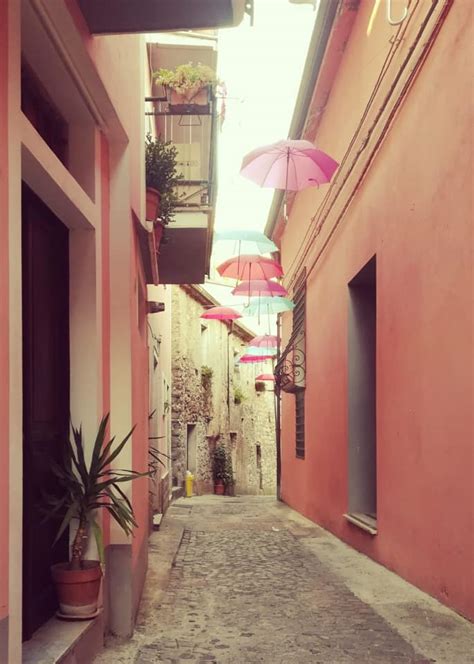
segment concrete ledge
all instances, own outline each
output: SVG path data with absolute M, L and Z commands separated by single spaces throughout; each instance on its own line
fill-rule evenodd
M 357 527 L 367 532 L 373 536 L 377 535 L 377 524 L 376 520 L 364 514 L 360 513 L 347 513 L 343 515 L 346 520 Z
M 104 641 L 104 631 L 103 616 L 101 612 L 97 617 L 89 621 L 65 621 L 53 618 L 46 623 L 35 633 L 31 639 L 23 644 L 22 660 L 23 664 L 90 664 L 103 647 Z

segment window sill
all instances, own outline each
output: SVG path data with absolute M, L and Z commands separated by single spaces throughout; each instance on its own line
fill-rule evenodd
M 23 649 L 22 658 L 23 664 L 60 664 L 64 662 L 87 661 L 92 661 L 103 646 L 103 615 L 101 611 L 98 616 L 92 620 L 72 622 L 52 618 L 36 631 L 31 639 L 23 643 Z
M 363 513 L 347 513 L 343 515 L 345 519 L 362 530 L 366 531 L 373 536 L 377 535 L 377 520 Z

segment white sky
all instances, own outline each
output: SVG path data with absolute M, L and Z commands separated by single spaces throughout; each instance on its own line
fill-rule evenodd
M 257 186 L 239 174 L 242 158 L 251 150 L 287 137 L 316 16 L 311 5 L 290 4 L 289 0 L 255 0 L 254 24 L 251 28 L 248 16 L 239 27 L 220 30 L 218 44 L 218 74 L 227 86 L 226 116 L 218 139 L 218 187 L 215 229 L 237 228 L 264 230 L 274 190 Z M 247 300 L 230 295 L 230 289 L 206 284 L 206 288 L 222 303 L 230 305 Z M 216 265 L 232 255 L 233 243 L 214 243 L 212 265 Z M 268 322 L 264 319 L 259 326 L 255 317 L 241 319 L 244 324 L 260 333 L 268 333 Z

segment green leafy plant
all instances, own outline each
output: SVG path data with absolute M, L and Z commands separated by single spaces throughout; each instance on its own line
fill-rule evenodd
M 212 382 L 213 372 L 212 368 L 211 368 L 207 366 L 202 366 L 201 369 L 201 383 L 204 389 L 206 390 L 210 389 Z
M 153 77 L 157 84 L 173 89 L 178 93 L 184 95 L 191 90 L 198 90 L 205 86 L 211 86 L 215 87 L 219 82 L 215 72 L 211 67 L 198 63 L 195 65 L 191 62 L 180 65 L 173 70 L 166 69 L 162 68 L 153 73 Z
M 233 470 L 232 457 L 229 451 L 226 451 L 225 475 L 224 479 L 224 483 L 226 487 L 232 486 L 234 483 L 234 477 Z
M 245 399 L 246 397 L 244 393 L 241 388 L 237 386 L 237 387 L 234 388 L 234 402 L 236 405 L 240 405 Z
M 226 477 L 226 468 L 227 456 L 225 448 L 221 445 L 218 445 L 215 449 L 213 455 L 213 477 L 215 482 L 220 481 L 224 482 Z
M 159 136 L 153 140 L 152 134 L 147 134 L 145 144 L 145 154 L 146 186 L 157 190 L 160 195 L 160 216 L 162 223 L 166 225 L 173 220 L 176 208 L 179 204 L 180 198 L 175 189 L 183 175 L 178 173 L 177 164 L 177 150 L 171 141 L 165 141 Z
M 72 425 L 72 441 L 68 440 L 64 447 L 64 457 L 62 465 L 53 463 L 52 470 L 58 480 L 61 491 L 60 497 L 49 497 L 49 516 L 64 515 L 56 537 L 56 542 L 73 520 L 78 520 L 78 527 L 72 545 L 71 559 L 69 569 L 82 569 L 90 528 L 95 537 L 101 562 L 103 562 L 103 540 L 101 528 L 96 519 L 97 509 L 105 508 L 127 535 L 132 534 L 133 528 L 137 526 L 132 506 L 120 484 L 145 476 L 149 476 L 150 472 L 139 472 L 131 470 L 115 469 L 110 466 L 125 447 L 133 432 L 134 427 L 121 442 L 113 448 L 115 437 L 105 443 L 109 415 L 107 414 L 101 421 L 93 447 L 90 463 L 86 463 L 82 427 L 76 428 Z

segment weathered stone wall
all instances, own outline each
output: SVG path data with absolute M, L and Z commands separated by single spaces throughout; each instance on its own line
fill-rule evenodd
M 217 444 L 222 444 L 231 452 L 237 493 L 274 493 L 276 484 L 275 433 L 273 391 L 257 392 L 255 388 L 255 375 L 262 370 L 252 365 L 240 365 L 235 362 L 252 336 L 236 325 L 233 332 L 224 322 L 202 320 L 200 315 L 204 309 L 202 295 L 189 287 L 174 286 L 172 298 L 172 441 L 173 485 L 182 486 L 188 468 L 194 472 L 196 478 L 195 487 L 197 494 L 213 491 L 212 454 Z M 238 387 L 243 397 L 241 404 L 235 403 L 235 392 Z

